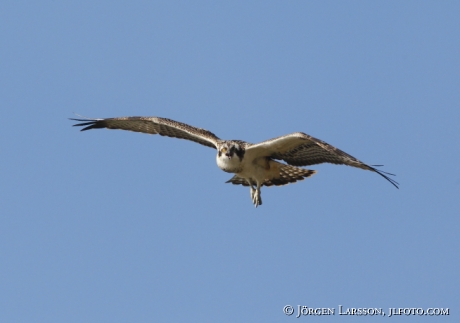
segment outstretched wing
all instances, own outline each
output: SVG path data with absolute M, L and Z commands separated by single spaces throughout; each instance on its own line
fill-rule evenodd
M 162 136 L 165 136 L 189 140 L 193 141 L 212 148 L 217 148 L 217 143 L 220 139 L 215 135 L 209 131 L 172 120 L 164 118 L 154 117 L 122 117 L 118 118 L 96 119 L 69 119 L 81 122 L 73 126 L 87 126 L 80 131 L 103 128 L 112 129 L 118 129 L 151 134 L 158 134 Z
M 393 175 L 376 169 L 376 168 L 366 164 L 337 148 L 321 140 L 303 133 L 298 132 L 279 137 L 246 147 L 246 154 L 254 154 L 254 156 L 265 156 L 284 161 L 291 165 L 298 166 L 304 166 L 325 163 L 342 164 L 376 172 L 387 180 L 398 189 L 398 183 L 386 175 Z

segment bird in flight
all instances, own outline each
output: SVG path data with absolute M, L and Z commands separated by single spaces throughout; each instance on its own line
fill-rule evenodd
M 251 199 L 255 207 L 262 205 L 261 192 L 261 186 L 277 186 L 289 184 L 312 176 L 316 171 L 297 167 L 324 163 L 341 164 L 375 172 L 387 180 L 397 188 L 399 184 L 387 175 L 394 175 L 374 168 L 382 165 L 368 165 L 337 148 L 321 140 L 301 132 L 297 132 L 275 138 L 255 144 L 239 140 L 222 140 L 210 131 L 172 120 L 158 117 L 120 117 L 118 118 L 94 119 L 87 118 L 83 119 L 69 119 L 81 122 L 73 126 L 83 126 L 82 131 L 101 128 L 118 129 L 177 138 L 189 140 L 217 150 L 216 161 L 219 168 L 234 175 L 227 183 L 238 185 L 249 186 Z M 278 161 L 284 161 L 286 164 Z

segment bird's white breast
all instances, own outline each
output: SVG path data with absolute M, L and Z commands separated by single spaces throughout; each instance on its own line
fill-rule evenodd
M 242 167 L 242 162 L 241 162 L 239 157 L 235 155 L 231 158 L 228 158 L 225 154 L 221 154 L 221 156 L 217 155 L 216 160 L 217 164 L 219 168 L 226 172 L 233 173 L 237 173 L 241 171 Z

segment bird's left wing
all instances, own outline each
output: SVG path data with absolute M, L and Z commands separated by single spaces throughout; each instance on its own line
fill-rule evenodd
M 397 188 L 398 183 L 387 176 L 392 174 L 377 170 L 376 168 L 366 164 L 341 150 L 321 140 L 300 132 L 294 133 L 279 137 L 256 144 L 249 144 L 246 148 L 246 154 L 255 154 L 252 156 L 265 156 L 284 161 L 291 165 L 298 166 L 304 166 L 325 163 L 342 164 L 372 171 L 377 173 L 386 179 Z
M 217 148 L 217 143 L 220 139 L 215 135 L 212 132 L 169 119 L 156 117 L 121 117 L 117 118 L 97 119 L 69 119 L 81 122 L 73 126 L 87 126 L 80 131 L 100 128 L 117 129 L 139 132 L 150 134 L 157 134 L 164 136 L 173 137 L 193 141 L 212 148 Z

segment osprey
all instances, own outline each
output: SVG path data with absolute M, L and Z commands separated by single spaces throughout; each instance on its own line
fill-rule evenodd
M 69 119 L 81 122 L 73 126 L 85 126 L 81 131 L 101 128 L 126 130 L 189 140 L 213 148 L 217 149 L 216 161 L 219 168 L 226 172 L 236 174 L 227 183 L 238 185 L 249 186 L 251 199 L 255 207 L 262 205 L 261 192 L 261 186 L 283 185 L 302 180 L 313 175 L 317 171 L 300 168 L 295 166 L 304 166 L 325 163 L 342 164 L 375 172 L 387 180 L 397 188 L 399 184 L 388 176 L 393 174 L 377 170 L 375 167 L 382 165 L 368 165 L 335 147 L 321 140 L 300 132 L 293 133 L 255 144 L 239 140 L 221 140 L 212 132 L 169 119 L 157 117 L 121 117 L 119 118 L 95 119 Z M 284 160 L 287 164 L 282 163 L 276 160 Z

